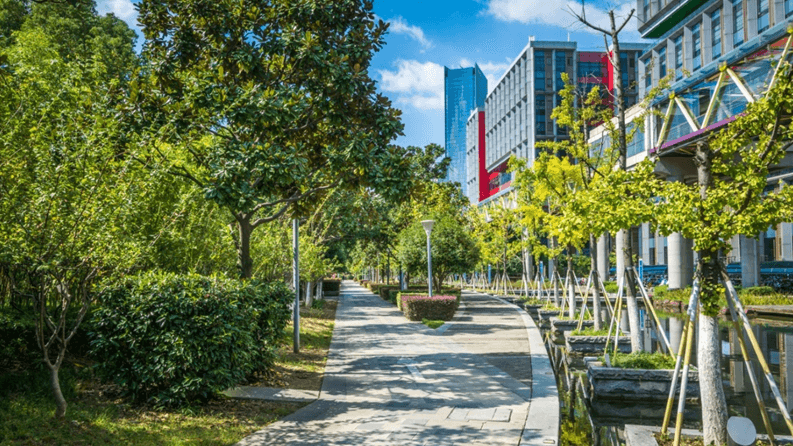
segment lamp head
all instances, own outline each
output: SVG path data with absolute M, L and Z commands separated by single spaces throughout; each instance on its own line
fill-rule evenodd
M 425 231 L 428 235 L 431 233 L 433 225 L 435 224 L 434 220 L 423 220 L 425 221 L 421 221 L 421 223 Z

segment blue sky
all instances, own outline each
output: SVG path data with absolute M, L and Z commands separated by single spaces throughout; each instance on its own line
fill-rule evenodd
M 580 11 L 581 3 L 575 0 L 439 0 L 429 1 L 407 0 L 374 0 L 374 11 L 377 16 L 391 24 L 385 47 L 374 57 L 370 74 L 378 82 L 380 91 L 391 99 L 394 106 L 402 110 L 406 133 L 397 140 L 397 144 L 423 146 L 430 143 L 444 144 L 443 67 L 457 68 L 471 66 L 477 62 L 489 79 L 489 88 L 493 87 L 514 59 L 526 45 L 530 35 L 539 40 L 571 40 L 579 42 L 578 48 L 586 50 L 602 50 L 604 45 L 602 37 L 589 31 L 579 24 L 569 12 L 568 6 Z M 615 9 L 617 16 L 625 17 L 636 4 L 636 0 L 586 1 L 587 18 L 603 27 L 607 26 L 606 10 Z M 113 13 L 139 31 L 136 21 L 137 15 L 131 0 L 98 0 L 98 12 Z M 634 18 L 620 37 L 623 42 L 639 41 Z

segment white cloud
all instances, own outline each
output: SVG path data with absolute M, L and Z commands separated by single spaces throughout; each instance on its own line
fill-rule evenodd
M 396 102 L 408 104 L 416 108 L 424 110 L 441 110 L 445 107 L 443 103 L 444 85 L 444 70 L 442 66 L 433 62 L 422 63 L 415 60 L 396 60 L 397 67 L 396 71 L 384 70 L 377 70 L 381 78 L 380 86 L 383 91 L 397 94 Z
M 478 65 L 487 79 L 488 81 L 488 93 L 494 89 L 498 81 L 510 66 L 510 62 L 501 63 L 497 62 L 488 61 L 486 62 L 478 63 Z M 470 67 L 474 65 L 474 62 L 466 58 L 462 58 L 459 63 L 461 67 Z
M 428 39 L 426 37 L 423 30 L 419 27 L 410 25 L 401 17 L 396 17 L 387 21 L 390 23 L 389 30 L 396 34 L 405 34 L 417 41 L 421 45 L 423 50 L 429 49 L 433 46 L 432 42 Z
M 555 1 L 539 0 L 488 0 L 486 13 L 491 15 L 500 20 L 508 22 L 513 22 L 543 24 L 567 28 L 577 31 L 596 32 L 578 22 L 571 10 L 581 14 L 581 2 L 572 0 Z M 618 27 L 636 5 L 636 1 L 617 0 L 615 4 L 607 5 L 600 4 L 596 6 L 591 2 L 586 4 L 586 17 L 589 22 L 604 29 L 611 29 L 608 14 L 609 9 L 614 9 Z M 625 30 L 630 31 L 632 27 L 629 23 Z
M 137 27 L 137 21 L 138 13 L 131 0 L 99 0 L 97 3 L 97 10 L 99 14 L 104 15 L 110 13 L 114 14 L 115 16 L 124 21 L 132 27 Z

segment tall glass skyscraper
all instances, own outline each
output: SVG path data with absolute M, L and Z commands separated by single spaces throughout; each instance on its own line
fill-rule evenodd
M 446 154 L 451 160 L 446 180 L 452 182 L 457 182 L 461 185 L 463 194 L 467 195 L 466 179 L 466 123 L 472 111 L 477 108 L 483 108 L 487 92 L 487 80 L 480 68 L 476 65 L 472 68 L 464 68 L 454 69 L 444 68 L 445 82 L 445 146 Z

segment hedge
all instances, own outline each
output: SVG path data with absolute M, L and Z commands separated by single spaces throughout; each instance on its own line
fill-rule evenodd
M 97 367 L 100 373 L 120 385 L 128 396 L 139 402 L 145 401 L 160 406 L 176 406 L 204 400 L 243 381 L 252 372 L 266 368 L 274 357 L 274 351 L 291 314 L 290 305 L 295 295 L 282 283 L 266 283 L 255 280 L 241 281 L 195 275 L 150 274 L 129 278 L 100 292 L 98 307 L 93 312 L 93 354 L 100 361 Z
M 422 319 L 439 320 L 447 321 L 452 319 L 458 306 L 458 297 L 451 295 L 435 295 L 431 297 L 427 295 L 404 294 L 400 294 L 399 299 L 402 310 L 406 317 L 412 321 L 421 321 Z
M 323 294 L 326 296 L 339 296 L 340 292 L 341 280 L 339 279 L 323 279 L 322 286 Z

